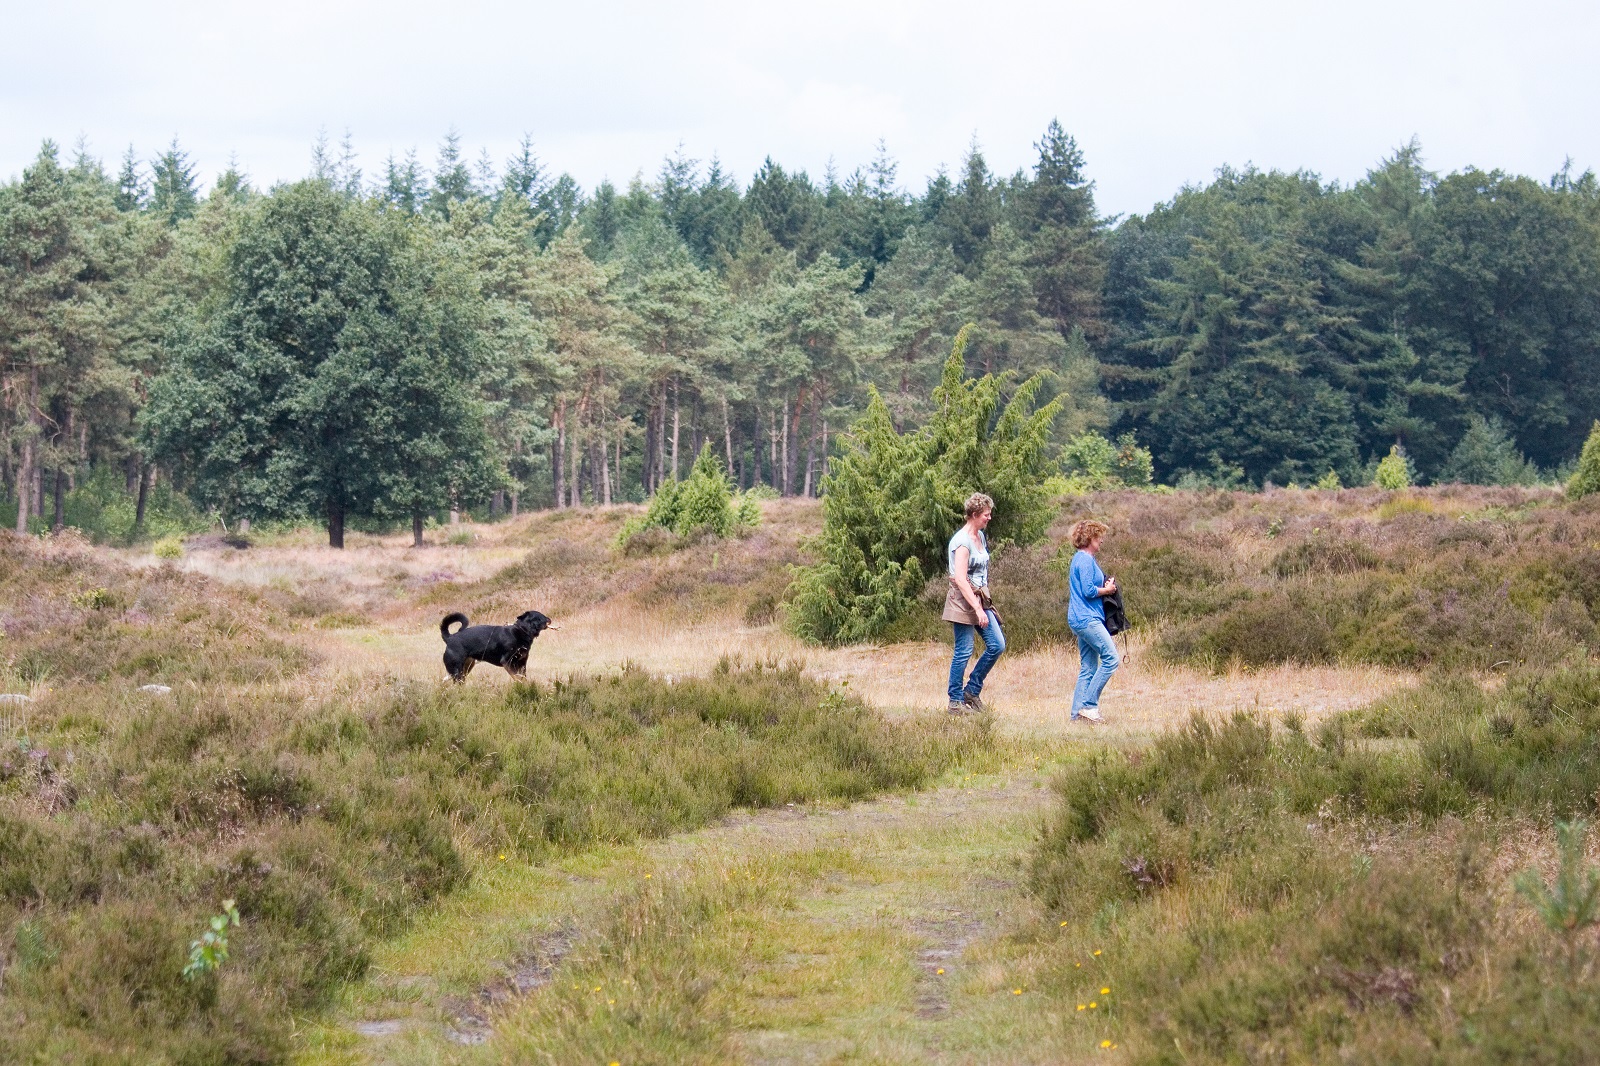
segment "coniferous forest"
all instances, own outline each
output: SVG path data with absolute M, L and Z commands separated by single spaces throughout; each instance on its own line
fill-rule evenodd
M 922 424 L 956 333 L 969 322 L 968 372 L 1046 377 L 1040 402 L 1060 399 L 1051 454 L 1081 452 L 1088 435 L 1136 440 L 1152 454 L 1156 480 L 1181 486 L 1364 483 L 1397 444 L 1419 480 L 1510 484 L 1552 478 L 1572 463 L 1600 410 L 1600 186 L 1591 172 L 1538 179 L 1495 171 L 1430 172 L 1418 144 L 1405 145 L 1349 187 L 1308 174 L 1226 168 L 1141 215 L 1108 219 L 1096 207 L 1092 170 L 1072 136 L 1052 122 L 1029 169 L 996 175 L 975 143 L 958 166 L 914 189 L 885 149 L 863 168 L 812 175 L 768 159 L 749 180 L 681 153 L 627 183 L 587 189 L 544 166 L 529 139 L 511 160 L 475 159 L 452 132 L 428 166 L 415 153 L 363 170 L 350 144 L 314 146 L 308 178 L 264 189 L 233 168 L 206 184 L 178 142 L 150 160 L 132 150 L 114 164 L 46 142 L 31 165 L 0 193 L 0 517 L 17 530 L 59 525 L 75 513 L 126 514 L 120 534 L 137 535 L 153 508 L 181 506 L 224 521 L 316 518 L 340 545 L 346 525 L 416 529 L 454 509 L 485 518 L 529 509 L 643 499 L 709 448 L 740 487 L 811 496 L 874 389 L 901 428 Z

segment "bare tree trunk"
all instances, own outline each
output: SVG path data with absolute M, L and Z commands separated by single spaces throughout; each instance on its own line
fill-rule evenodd
M 788 497 L 791 483 L 791 474 L 789 440 L 789 402 L 787 391 L 784 397 L 782 410 L 781 443 L 781 485 L 779 489 L 781 495 Z
M 581 505 L 581 466 L 578 437 L 577 432 L 568 434 L 569 459 L 569 505 L 575 508 Z
M 21 464 L 18 480 L 18 508 L 15 532 L 25 535 L 28 531 L 28 520 L 33 488 L 34 441 L 31 435 L 24 435 Z
M 626 433 L 619 427 L 615 449 L 615 460 L 616 466 L 615 485 L 619 495 L 623 490 L 623 450 Z
M 413 510 L 412 517 L 413 546 L 419 548 L 424 546 L 424 519 L 420 510 Z
M 821 478 L 826 478 L 829 471 L 829 430 L 828 419 L 824 417 L 822 423 Z
M 598 465 L 601 478 L 601 492 L 603 505 L 610 506 L 612 502 L 612 484 L 609 460 L 609 450 L 605 435 L 603 422 L 599 430 L 598 453 Z
M 505 493 L 503 489 L 497 489 L 492 492 L 490 503 L 489 516 L 491 520 L 497 519 L 504 509 L 504 505 Z
M 565 429 L 565 402 L 557 406 L 555 416 L 556 437 L 552 447 L 552 464 L 554 505 L 558 509 L 566 507 L 565 468 L 566 434 Z
M 654 491 L 659 491 L 665 478 L 666 436 L 665 428 L 666 416 L 666 383 L 662 382 L 660 387 L 661 395 L 656 426 L 657 440 L 654 473 Z
M 769 408 L 769 458 L 768 469 L 771 485 L 775 492 L 781 492 L 781 488 L 778 459 L 778 434 L 776 414 L 776 408 Z
M 813 489 L 815 473 L 817 429 L 817 413 L 813 403 L 810 431 L 807 437 L 806 450 L 806 460 L 804 480 L 803 496 L 810 498 L 813 494 Z
M 679 479 L 679 449 L 680 427 L 679 394 L 678 380 L 675 374 L 672 383 L 672 423 L 671 456 L 672 476 L 675 481 Z
M 141 461 L 137 489 L 135 522 L 132 535 L 136 537 L 143 533 L 149 489 L 151 484 L 153 469 L 152 464 Z
M 735 473 L 729 405 L 725 394 L 722 399 L 725 452 L 729 477 L 733 478 Z
M 64 529 L 64 491 L 65 475 L 62 469 L 58 466 L 54 473 L 54 482 L 52 532 L 59 533 Z
M 513 520 L 519 517 L 519 492 L 514 488 L 510 493 L 510 516 Z
M 343 500 L 330 495 L 327 506 L 327 516 L 329 543 L 331 548 L 343 550 L 344 546 L 344 533 L 345 511 Z

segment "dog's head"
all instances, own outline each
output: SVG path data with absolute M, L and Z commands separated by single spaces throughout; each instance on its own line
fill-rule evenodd
M 540 633 L 547 629 L 555 630 L 560 628 L 557 624 L 553 623 L 550 618 L 538 611 L 527 611 L 518 616 L 513 624 L 515 628 L 527 635 L 529 640 L 537 638 Z

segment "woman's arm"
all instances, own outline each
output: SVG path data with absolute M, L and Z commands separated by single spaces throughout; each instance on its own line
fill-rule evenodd
M 954 555 L 952 579 L 977 618 L 986 620 L 986 613 L 978 596 L 968 580 L 967 574 L 970 558 L 970 550 L 964 546 L 959 546 Z

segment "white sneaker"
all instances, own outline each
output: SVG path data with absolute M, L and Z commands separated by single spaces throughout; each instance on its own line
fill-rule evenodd
M 1079 716 L 1079 720 L 1095 724 L 1103 724 L 1105 720 L 1097 709 L 1090 708 L 1081 710 Z

